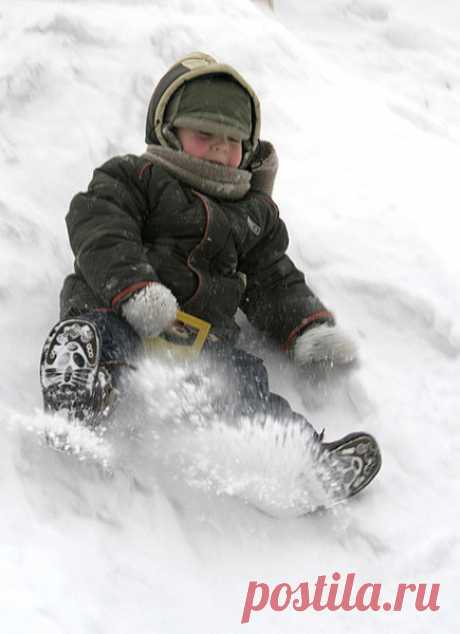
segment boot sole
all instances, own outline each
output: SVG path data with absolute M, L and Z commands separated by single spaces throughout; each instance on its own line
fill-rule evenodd
M 374 437 L 364 432 L 352 433 L 337 441 L 330 443 L 323 443 L 323 450 L 320 460 L 326 460 L 331 473 L 333 497 L 338 501 L 354 496 L 368 486 L 380 471 L 382 460 L 378 444 Z
M 89 321 L 74 319 L 70 319 L 59 323 L 54 327 L 45 343 L 42 354 L 40 368 L 40 377 L 45 411 L 65 411 L 70 418 L 85 419 L 91 412 L 91 408 L 100 361 L 101 347 L 99 336 L 94 325 Z

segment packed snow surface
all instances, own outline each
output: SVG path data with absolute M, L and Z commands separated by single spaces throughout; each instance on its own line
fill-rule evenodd
M 460 8 L 457 0 L 275 0 L 274 11 L 248 0 L 171 0 L 91 2 L 0 1 L 0 329 L 2 360 L 0 371 L 0 489 L 3 514 L 0 529 L 0 631 L 4 634 L 160 633 L 165 634 L 258 632 L 265 633 L 454 633 L 458 628 L 460 397 L 460 299 L 458 237 L 460 138 Z M 63 219 L 73 194 L 86 187 L 93 169 L 115 154 L 143 152 L 145 111 L 154 84 L 174 61 L 193 50 L 203 50 L 236 67 L 257 90 L 263 106 L 262 136 L 277 146 L 281 164 L 274 195 L 291 234 L 290 253 L 320 297 L 359 345 L 361 366 L 337 391 L 318 395 L 297 382 L 286 360 L 273 350 L 266 352 L 273 389 L 283 394 L 331 440 L 358 428 L 377 436 L 385 459 L 380 476 L 365 493 L 324 513 L 293 519 L 290 504 L 309 503 L 297 489 L 301 472 L 308 473 L 308 453 L 298 429 L 285 434 L 274 422 L 264 428 L 200 424 L 212 387 L 187 385 L 179 373 L 147 360 L 136 377 L 131 399 L 123 405 L 113 426 L 102 436 L 70 428 L 71 456 L 47 448 L 45 436 L 68 433 L 66 421 L 42 414 L 37 365 L 45 336 L 58 317 L 58 296 L 62 279 L 73 267 Z M 244 625 L 239 624 L 249 581 L 298 584 L 335 573 L 355 573 L 359 582 L 381 583 L 383 596 L 391 601 L 398 583 L 440 583 L 439 611 L 418 612 L 409 599 L 400 612 L 260 610 Z M 190 426 L 174 422 L 178 410 L 190 418 Z M 253 333 L 243 322 L 246 339 Z

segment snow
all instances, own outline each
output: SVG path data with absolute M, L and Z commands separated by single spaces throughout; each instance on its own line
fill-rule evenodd
M 275 13 L 247 0 L 98 1 L 0 2 L 0 307 L 2 363 L 0 373 L 0 488 L 3 512 L 0 530 L 0 624 L 2 633 L 106 633 L 263 632 L 267 634 L 314 632 L 455 632 L 459 580 L 459 394 L 460 312 L 458 236 L 460 130 L 459 107 L 460 9 L 456 0 L 321 0 L 275 0 Z M 201 49 L 235 66 L 259 92 L 263 110 L 262 136 L 274 142 L 281 159 L 274 195 L 291 233 L 291 253 L 313 287 L 360 346 L 361 365 L 345 386 L 319 403 L 301 396 L 285 360 L 268 350 L 272 384 L 331 439 L 358 428 L 374 434 L 381 444 L 384 462 L 381 474 L 366 493 L 330 512 L 299 519 L 266 517 L 232 495 L 253 472 L 289 488 L 291 461 L 303 459 L 296 446 L 277 448 L 276 431 L 255 440 L 250 428 L 243 437 L 214 428 L 201 436 L 155 428 L 162 390 L 170 407 L 176 402 L 147 363 L 142 375 L 148 387 L 143 418 L 129 403 L 106 440 L 80 435 L 81 454 L 70 458 L 44 447 L 43 437 L 51 423 L 42 413 L 37 369 L 43 340 L 57 318 L 60 283 L 73 264 L 63 221 L 71 196 L 85 187 L 94 168 L 115 153 L 143 152 L 145 110 L 155 81 L 179 56 Z M 399 582 L 441 583 L 439 612 L 417 612 L 410 601 L 401 612 L 256 612 L 246 626 L 239 625 L 249 580 L 297 584 L 336 572 L 355 572 L 361 582 L 379 582 L 390 599 Z M 221 466 L 210 486 L 192 486 L 188 467 L 176 474 L 174 459 L 186 450 L 201 452 L 204 473 Z M 195 406 L 202 397 L 194 392 L 188 397 Z

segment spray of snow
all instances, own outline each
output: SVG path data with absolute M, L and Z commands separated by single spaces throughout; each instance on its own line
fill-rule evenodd
M 47 414 L 42 411 L 37 410 L 32 414 L 20 414 L 14 411 L 4 413 L 4 422 L 10 430 L 27 432 L 36 438 L 38 444 L 67 453 L 75 457 L 80 461 L 90 461 L 98 463 L 103 469 L 109 469 L 112 456 L 112 451 L 110 445 L 104 438 L 105 427 L 101 427 L 96 430 L 92 430 L 84 427 L 76 421 L 69 421 L 64 416 Z
M 232 496 L 270 515 L 278 517 L 297 516 L 331 505 L 336 485 L 326 463 L 319 464 L 317 459 L 318 447 L 311 430 L 298 424 L 279 421 L 269 416 L 256 418 L 226 417 L 216 405 L 220 405 L 222 393 L 225 388 L 222 377 L 210 374 L 198 363 L 173 364 L 156 360 L 145 360 L 136 372 L 132 374 L 128 392 L 129 396 L 115 416 L 117 421 L 109 432 L 118 448 L 119 460 L 129 463 L 121 457 L 134 438 L 137 443 L 142 438 L 144 455 L 150 452 L 150 463 L 169 473 L 171 478 L 184 484 L 218 496 Z M 121 435 L 125 439 L 124 445 L 114 438 Z M 126 428 L 127 411 L 131 425 Z

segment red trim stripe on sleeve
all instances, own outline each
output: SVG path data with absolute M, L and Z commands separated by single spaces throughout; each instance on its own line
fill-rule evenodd
M 334 317 L 332 313 L 326 310 L 316 311 L 318 312 L 313 313 L 301 321 L 299 325 L 290 333 L 285 343 L 282 347 L 283 351 L 288 351 L 293 344 L 297 336 L 304 330 L 309 326 L 316 321 L 330 320 L 334 321 Z
M 112 307 L 114 307 L 121 301 L 126 297 L 143 288 L 147 286 L 157 282 L 149 281 L 144 281 L 142 282 L 138 282 L 128 287 L 117 294 L 112 300 Z

